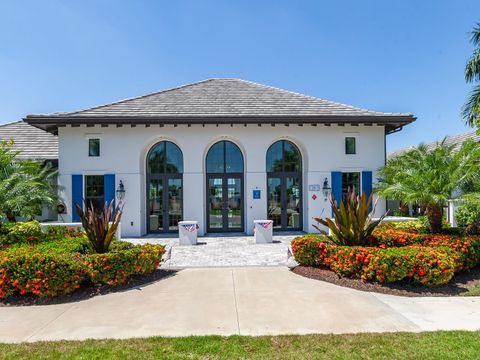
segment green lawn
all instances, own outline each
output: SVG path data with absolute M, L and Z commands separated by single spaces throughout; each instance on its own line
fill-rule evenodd
M 92 340 L 81 342 L 66 341 L 58 342 L 42 342 L 27 344 L 0 344 L 0 359 L 160 359 L 202 359 L 207 360 L 222 359 L 388 359 L 475 359 L 480 357 L 480 332 L 430 332 L 423 333 L 360 334 L 356 335 L 319 335 L 263 337 L 219 337 L 155 338 L 120 340 Z

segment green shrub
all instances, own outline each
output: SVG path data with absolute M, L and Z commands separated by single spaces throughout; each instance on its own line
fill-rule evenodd
M 382 224 L 377 228 L 385 228 L 397 230 L 406 231 L 414 233 L 424 233 L 428 231 L 428 226 L 426 226 L 424 222 L 420 219 L 412 219 L 412 220 L 397 222 L 387 222 Z
M 13 245 L 4 250 L 0 251 L 0 299 L 16 294 L 24 295 L 31 294 L 41 297 L 50 297 L 69 293 L 80 287 L 82 283 L 87 282 L 96 286 L 105 284 L 116 285 L 124 282 L 131 276 L 137 274 L 143 274 L 154 271 L 158 266 L 165 251 L 164 245 L 135 245 L 125 242 L 113 241 L 110 252 L 102 254 L 92 254 L 86 236 L 81 237 L 56 239 L 34 244 L 22 243 Z
M 4 298 L 17 293 L 21 295 L 29 294 L 33 294 L 40 297 L 50 297 L 70 293 L 79 287 L 84 278 L 84 273 L 82 264 L 79 260 L 79 255 L 66 253 L 33 252 L 27 247 L 15 248 L 17 250 L 0 259 L 0 298 Z
M 148 273 L 154 271 L 158 266 L 161 258 L 165 251 L 164 247 L 160 245 L 153 245 L 149 244 L 143 245 L 133 245 L 124 243 L 111 252 L 100 254 L 93 254 L 86 256 L 85 261 L 87 276 L 92 283 L 99 284 L 117 285 L 125 282 L 131 275 Z
M 480 225 L 480 198 L 473 196 L 466 196 L 464 200 L 457 208 L 455 214 L 456 219 L 458 226 L 466 228 L 469 227 L 476 227 L 475 232 L 478 232 Z
M 83 230 L 81 228 L 75 227 L 70 227 L 63 225 L 49 225 L 44 227 L 43 231 L 45 235 L 51 238 L 56 237 L 56 238 L 69 237 L 76 237 L 81 236 L 85 234 Z
M 448 283 L 453 276 L 456 269 L 455 261 L 460 261 L 457 253 L 445 246 L 432 247 L 428 246 L 411 246 L 392 248 L 353 246 L 339 246 L 327 241 L 321 237 L 304 236 L 292 240 L 292 251 L 296 260 L 300 265 L 309 266 L 325 266 L 339 275 L 380 282 L 394 282 L 402 280 L 409 280 L 429 286 Z
M 37 241 L 42 238 L 42 232 L 40 224 L 38 221 L 30 221 L 26 222 L 21 222 L 10 224 L 8 234 L 4 235 L 5 243 L 10 244 L 20 242 L 33 242 Z

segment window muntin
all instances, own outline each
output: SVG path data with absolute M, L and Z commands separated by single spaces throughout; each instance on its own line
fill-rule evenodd
M 302 163 L 301 154 L 297 146 L 290 142 L 285 140 L 280 140 L 271 145 L 267 152 L 266 163 L 267 172 L 302 172 Z
M 342 174 L 342 199 L 346 199 L 347 195 L 348 195 L 349 191 L 355 190 L 355 191 L 358 195 L 360 192 L 360 173 L 358 172 L 345 172 L 343 173 Z
M 351 154 L 356 154 L 356 138 L 354 137 L 345 137 L 345 153 L 350 155 Z
M 243 161 L 243 155 L 237 145 L 229 141 L 220 141 L 212 146 L 207 153 L 206 164 L 206 173 L 242 173 L 244 168 Z
M 153 147 L 150 151 L 148 156 L 147 165 L 147 172 L 150 174 L 163 174 L 161 173 L 179 174 L 183 173 L 183 155 L 179 147 L 173 143 L 168 141 L 162 141 Z
M 94 208 L 99 211 L 103 209 L 105 201 L 104 184 L 104 175 L 89 175 L 85 177 L 85 198 L 86 206 L 90 208 L 90 204 L 93 204 Z
M 90 138 L 88 142 L 89 146 L 88 149 L 89 153 L 89 157 L 99 157 L 100 155 L 100 139 L 96 138 Z

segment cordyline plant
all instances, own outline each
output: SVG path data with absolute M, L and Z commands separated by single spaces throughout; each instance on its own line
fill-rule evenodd
M 330 201 L 334 215 L 334 219 L 324 218 L 314 218 L 318 223 L 328 227 L 330 229 L 331 235 L 317 226 L 313 225 L 321 233 L 327 235 L 336 245 L 353 246 L 363 246 L 367 245 L 374 230 L 381 222 L 387 214 L 387 212 L 378 219 L 373 221 L 373 216 L 377 202 L 376 200 L 371 210 L 372 200 L 372 194 L 367 198 L 366 194 L 357 195 L 354 190 L 348 193 L 345 200 L 341 201 L 339 207 L 333 196 L 330 197 Z
M 113 239 L 120 222 L 123 211 L 123 205 L 119 204 L 113 210 L 113 199 L 108 205 L 106 201 L 103 208 L 101 211 L 96 210 L 91 202 L 88 207 L 84 200 L 85 210 L 77 204 L 76 205 L 77 212 L 81 220 L 83 228 L 92 247 L 95 252 L 101 254 L 107 252 Z

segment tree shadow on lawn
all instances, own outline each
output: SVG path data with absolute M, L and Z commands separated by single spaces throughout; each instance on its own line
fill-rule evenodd
M 359 279 L 355 279 L 339 276 L 329 269 L 302 266 L 298 266 L 291 270 L 296 274 L 309 278 L 323 281 L 350 288 L 368 292 L 374 292 L 386 294 L 410 297 L 425 297 L 423 296 L 437 297 L 456 296 L 467 295 L 471 290 L 480 288 L 480 267 L 457 273 L 448 284 L 429 287 L 406 281 L 402 281 L 393 283 L 381 283 L 367 282 Z
M 81 287 L 72 293 L 49 298 L 40 298 L 30 294 L 22 296 L 18 295 L 12 296 L 6 299 L 0 300 L 0 307 L 11 306 L 51 305 L 69 303 L 86 300 L 95 296 L 134 290 L 141 290 L 141 287 L 149 285 L 176 275 L 178 270 L 157 269 L 153 272 L 148 274 L 138 275 L 134 275 L 128 279 L 126 283 L 115 286 L 106 285 L 98 286 L 94 286 L 88 283 L 84 283 Z

